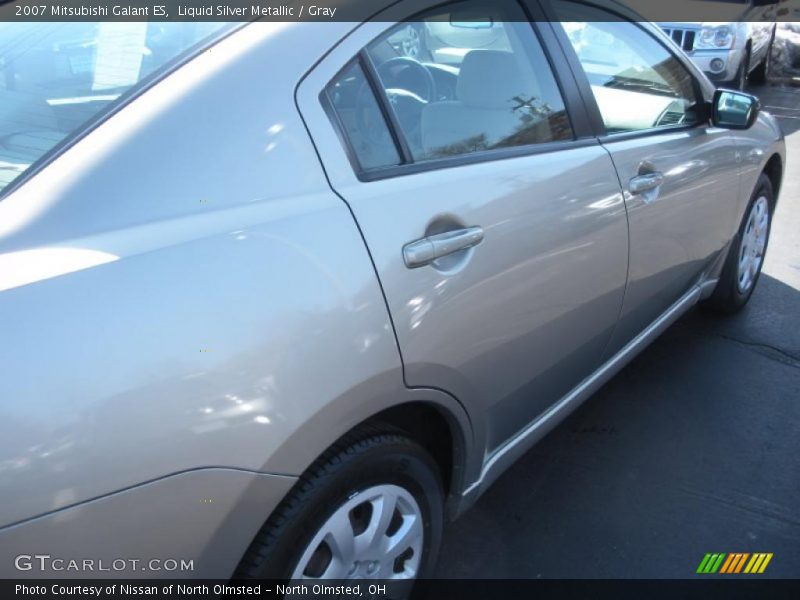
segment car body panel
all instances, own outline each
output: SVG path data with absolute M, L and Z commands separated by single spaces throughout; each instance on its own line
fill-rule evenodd
M 360 182 L 343 151 L 331 120 L 320 105 L 319 96 L 324 87 L 355 54 L 388 26 L 379 22 L 356 30 L 310 73 L 298 90 L 298 102 L 334 188 L 348 202 L 366 238 L 387 298 L 404 361 L 406 383 L 410 386 L 438 387 L 452 392 L 485 427 L 483 446 L 488 455 L 570 389 L 576 374 L 587 375 L 597 367 L 619 312 L 626 276 L 627 226 L 619 185 L 608 155 L 597 143 L 556 145 L 551 152 L 406 175 L 378 181 Z M 424 235 L 427 228 L 439 222 L 482 226 L 486 239 L 453 271 L 432 266 L 409 270 L 403 262 L 402 246 Z M 549 219 L 565 224 L 562 230 L 552 227 Z M 565 173 L 570 173 L 570 186 L 563 186 Z
M 316 65 L 344 63 L 358 47 L 390 26 L 385 22 L 359 25 L 353 43 L 339 41 L 357 26 L 345 23 L 249 24 L 152 87 L 73 144 L 0 201 L 0 423 L 0 559 L 5 577 L 27 576 L 8 567 L 15 554 L 43 552 L 75 558 L 169 558 L 197 560 L 192 577 L 229 577 L 256 531 L 310 463 L 347 430 L 387 408 L 424 401 L 445 415 L 458 445 L 450 514 L 462 512 L 503 469 L 711 288 L 714 272 L 700 273 L 670 305 L 667 295 L 649 323 L 640 314 L 641 330 L 618 334 L 617 353 L 611 338 L 626 281 L 628 233 L 621 188 L 609 152 L 594 138 L 543 153 L 366 183 L 358 181 L 318 97 L 333 73 Z M 446 276 L 431 269 L 410 275 L 401 264 L 401 244 L 421 235 L 427 218 L 421 201 L 432 196 L 438 203 L 428 214 L 461 212 L 488 228 L 486 239 L 462 271 Z M 759 173 L 773 154 L 784 158 L 782 135 L 769 115 L 762 115 L 751 131 L 732 133 L 742 154 L 738 215 L 723 214 L 730 235 Z M 650 218 L 673 205 L 689 206 L 691 192 L 677 191 L 660 204 L 630 208 L 641 216 L 640 242 L 656 229 Z M 693 138 L 685 131 L 651 144 L 679 166 L 679 141 Z M 715 141 L 694 138 L 697 160 L 714 159 Z M 405 2 L 383 14 L 403 16 L 430 3 Z M 469 376 L 498 383 L 497 396 L 471 382 Z M 714 237 L 696 242 L 709 252 L 724 236 L 714 227 Z M 611 153 L 634 154 L 634 142 L 622 142 Z M 427 339 L 414 340 L 417 322 L 425 323 Z M 517 371 L 540 376 L 531 386 Z M 462 199 L 446 188 L 456 179 Z M 691 184 L 703 183 L 700 172 L 691 172 Z M 672 251 L 666 262 L 686 263 Z M 700 75 L 700 84 L 708 94 L 712 86 Z M 54 576 L 86 576 L 59 570 Z M 571 188 L 558 186 L 569 173 Z M 514 243 L 528 250 L 517 256 Z
M 741 221 L 759 176 L 763 173 L 768 162 L 775 156 L 779 156 L 781 168 L 781 174 L 785 176 L 786 150 L 783 133 L 777 120 L 769 113 L 762 111 L 753 126 L 748 130 L 735 132 L 737 146 L 741 155 L 741 166 L 740 177 L 742 193 L 737 211 L 737 224 Z M 775 201 L 779 199 L 780 185 L 778 190 L 774 190 L 776 194 Z
M 235 569 L 244 551 L 263 523 L 263 513 L 272 511 L 296 482 L 295 478 L 263 474 L 231 469 L 213 468 L 194 470 L 170 476 L 52 513 L 3 530 L 0 534 L 0 577 L 7 579 L 80 578 L 157 578 L 161 577 L 227 579 Z M 91 568 L 84 569 L 84 560 L 93 561 Z M 191 562 L 191 567 L 181 568 L 181 561 Z M 177 561 L 178 567 L 173 569 L 169 560 Z M 74 560 L 78 563 L 70 569 L 69 560 Z
M 617 141 L 609 135 L 603 146 L 609 151 L 624 187 L 639 173 L 640 165 L 647 162 L 664 175 L 664 182 L 653 194 L 632 194 L 626 189 L 626 202 L 629 220 L 630 246 L 628 281 L 623 309 L 608 354 L 613 354 L 677 300 L 691 285 L 697 282 L 706 268 L 726 245 L 734 229 L 740 191 L 736 145 L 730 132 L 715 128 L 697 127 L 690 130 Z
M 0 360 L 3 364 L 0 451 L 1 525 L 9 524 L 187 469 L 219 466 L 297 475 L 326 447 L 324 438 L 290 460 L 273 461 L 275 451 L 316 413 L 333 405 L 342 407 L 341 428 L 331 412 L 330 442 L 352 425 L 352 403 L 387 401 L 390 389 L 403 398 L 401 362 L 383 298 L 361 236 L 345 204 L 331 192 L 292 100 L 297 79 L 335 39 L 324 40 L 276 66 L 276 82 L 252 78 L 283 43 L 299 44 L 300 32 L 279 25 L 257 24 L 244 28 L 149 90 L 83 138 L 0 202 Z M 190 147 L 179 134 L 205 124 Z M 235 97 L 231 111 L 216 110 Z M 308 365 L 317 365 L 309 378 Z

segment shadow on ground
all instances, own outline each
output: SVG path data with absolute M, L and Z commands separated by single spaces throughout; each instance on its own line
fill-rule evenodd
M 800 434 L 800 292 L 763 274 L 749 306 L 737 316 L 721 317 L 699 309 L 690 312 L 498 480 L 474 508 L 446 531 L 438 573 L 439 577 L 531 578 L 692 577 L 705 552 L 774 552 L 767 575 L 797 578 L 800 561 Z
M 748 88 L 747 91 L 759 97 L 763 109 L 777 117 L 783 132 L 787 136 L 800 130 L 800 106 L 797 101 L 800 94 L 800 88 L 773 84 Z

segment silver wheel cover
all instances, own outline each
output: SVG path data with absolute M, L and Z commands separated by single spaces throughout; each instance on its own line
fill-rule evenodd
M 745 294 L 751 289 L 759 272 L 765 252 L 769 227 L 769 202 L 765 196 L 760 196 L 754 202 L 747 219 L 740 243 L 737 274 L 737 286 L 740 293 Z
M 293 580 L 338 579 L 414 579 L 418 573 L 422 554 L 424 533 L 422 513 L 416 500 L 407 490 L 395 485 L 386 484 L 371 487 L 356 493 L 334 511 L 317 532 L 303 551 L 292 575 Z

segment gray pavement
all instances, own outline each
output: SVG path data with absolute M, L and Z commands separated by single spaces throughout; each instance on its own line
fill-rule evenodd
M 721 317 L 696 310 L 684 317 L 498 480 L 470 511 L 446 530 L 437 576 L 459 578 L 653 578 L 692 577 L 705 552 L 771 552 L 775 554 L 764 576 L 800 578 L 800 177 L 800 89 L 765 87 L 751 91 L 761 96 L 764 107 L 778 116 L 787 135 L 788 163 L 764 270 L 748 308 L 734 317 Z

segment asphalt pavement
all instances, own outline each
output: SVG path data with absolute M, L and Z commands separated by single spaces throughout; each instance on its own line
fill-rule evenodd
M 697 309 L 686 315 L 500 478 L 467 514 L 446 529 L 437 576 L 458 578 L 692 578 L 706 552 L 768 552 L 774 555 L 763 577 L 800 578 L 800 176 L 800 88 L 764 87 L 750 90 L 761 97 L 764 108 L 777 116 L 787 136 L 788 162 L 763 273 L 748 306 L 738 315 L 723 318 Z

